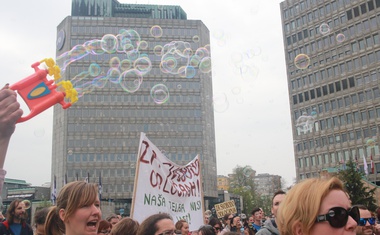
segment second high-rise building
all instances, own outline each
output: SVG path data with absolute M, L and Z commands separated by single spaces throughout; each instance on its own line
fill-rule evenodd
M 335 170 L 342 169 L 348 160 L 357 161 L 363 172 L 363 158 L 369 165 L 372 157 L 375 164 L 374 171 L 369 167 L 369 179 L 374 182 L 379 179 L 380 168 L 379 141 L 380 103 L 379 77 L 380 49 L 380 0 L 349 1 L 345 0 L 327 0 L 323 1 L 309 0 L 298 0 L 281 2 L 285 54 L 287 66 L 287 74 L 292 123 L 297 179 L 316 177 L 324 170 Z

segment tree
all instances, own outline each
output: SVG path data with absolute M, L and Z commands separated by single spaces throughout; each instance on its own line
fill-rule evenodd
M 255 171 L 249 166 L 245 166 L 243 167 L 238 165 L 233 169 L 233 173 L 230 177 L 230 191 L 235 194 L 242 196 L 243 200 L 243 206 L 242 213 L 244 213 L 248 216 L 250 215 L 253 208 L 258 207 L 262 207 L 265 213 L 269 213 L 271 208 L 271 198 L 263 197 L 255 191 L 255 186 L 254 179 Z
M 366 206 L 370 211 L 375 211 L 377 207 L 375 198 L 374 197 L 376 188 L 371 189 L 363 183 L 364 174 L 358 171 L 355 162 L 349 161 L 346 165 L 346 170 L 339 170 L 338 177 L 343 181 L 347 191 L 350 197 L 350 199 L 353 205 L 357 204 L 361 204 Z

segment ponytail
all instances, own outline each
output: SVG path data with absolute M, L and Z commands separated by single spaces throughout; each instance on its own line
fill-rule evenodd
M 65 234 L 65 226 L 59 215 L 59 210 L 57 206 L 52 206 L 48 214 L 46 219 L 44 229 L 45 227 L 45 234 L 50 235 L 61 235 Z

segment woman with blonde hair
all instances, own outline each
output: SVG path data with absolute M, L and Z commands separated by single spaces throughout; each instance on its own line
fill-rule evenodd
M 82 181 L 75 181 L 67 184 L 62 188 L 57 197 L 56 205 L 51 208 L 47 216 L 45 226 L 45 233 L 51 235 L 97 235 L 98 226 L 101 220 L 101 216 L 100 203 L 98 195 L 98 188 L 96 184 L 89 183 Z
M 351 207 L 351 203 L 346 192 L 344 191 L 342 182 L 338 178 L 334 177 L 329 179 L 324 179 L 314 178 L 305 180 L 297 184 L 288 192 L 279 208 L 276 221 L 281 235 L 308 235 L 327 234 L 356 235 L 355 230 L 360 217 L 358 207 Z
M 178 234 L 185 235 L 189 235 L 189 225 L 186 220 L 182 219 L 180 220 L 178 220 L 175 225 L 176 233 Z

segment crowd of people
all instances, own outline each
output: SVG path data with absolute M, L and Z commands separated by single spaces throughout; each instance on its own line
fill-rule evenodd
M 226 214 L 221 221 L 217 218 L 207 218 L 204 224 L 197 231 L 189 231 L 188 221 L 184 220 L 174 221 L 170 215 L 165 213 L 148 215 L 146 219 L 140 223 L 130 218 L 121 218 L 116 215 L 110 215 L 103 220 L 98 193 L 98 188 L 96 184 L 81 181 L 77 181 L 66 184 L 59 192 L 55 205 L 38 211 L 35 214 L 33 227 L 26 223 L 27 215 L 24 202 L 18 199 L 14 200 L 7 209 L 5 220 L 0 215 L 0 235 L 29 235 L 33 234 L 44 235 L 104 235 L 108 234 L 117 235 L 125 234 L 136 235 L 167 235 L 178 234 L 187 235 L 191 234 L 204 235 L 307 235 L 327 234 L 358 235 L 380 235 L 380 226 L 379 222 L 380 210 L 375 213 L 370 211 L 363 205 L 352 205 L 349 196 L 344 189 L 343 184 L 338 178 L 333 177 L 329 179 L 312 178 L 302 181 L 291 188 L 287 193 L 279 191 L 274 194 L 272 199 L 271 216 L 263 222 L 264 214 L 263 210 L 259 207 L 252 209 L 250 217 L 246 220 L 235 214 Z M 6 86 L 0 90 L 0 194 L 6 172 L 3 168 L 7 150 L 11 136 L 15 130 L 16 123 L 23 113 L 17 100 L 17 94 Z
M 140 223 L 129 217 L 122 218 L 115 214 L 107 215 L 104 220 L 101 212 L 97 184 L 82 181 L 70 182 L 63 187 L 59 193 L 56 201 L 56 205 L 38 210 L 34 213 L 33 227 L 26 223 L 28 215 L 23 201 L 19 199 L 13 200 L 7 209 L 4 221 L 0 222 L 0 234 L 4 235 L 97 235 L 171 235 L 175 234 L 188 235 L 309 235 L 325 234 L 362 235 L 380 235 L 380 225 L 377 218 L 380 214 L 380 208 L 375 212 L 371 212 L 363 205 L 352 205 L 341 181 L 334 177 L 330 179 L 307 179 L 297 184 L 287 192 L 279 191 L 274 194 L 272 200 L 271 215 L 263 222 L 264 212 L 260 207 L 252 209 L 250 218 L 244 219 L 235 214 L 227 214 L 221 219 L 212 216 L 206 219 L 204 224 L 194 231 L 190 231 L 188 220 L 179 220 L 175 222 L 169 214 L 163 213 L 150 215 Z

